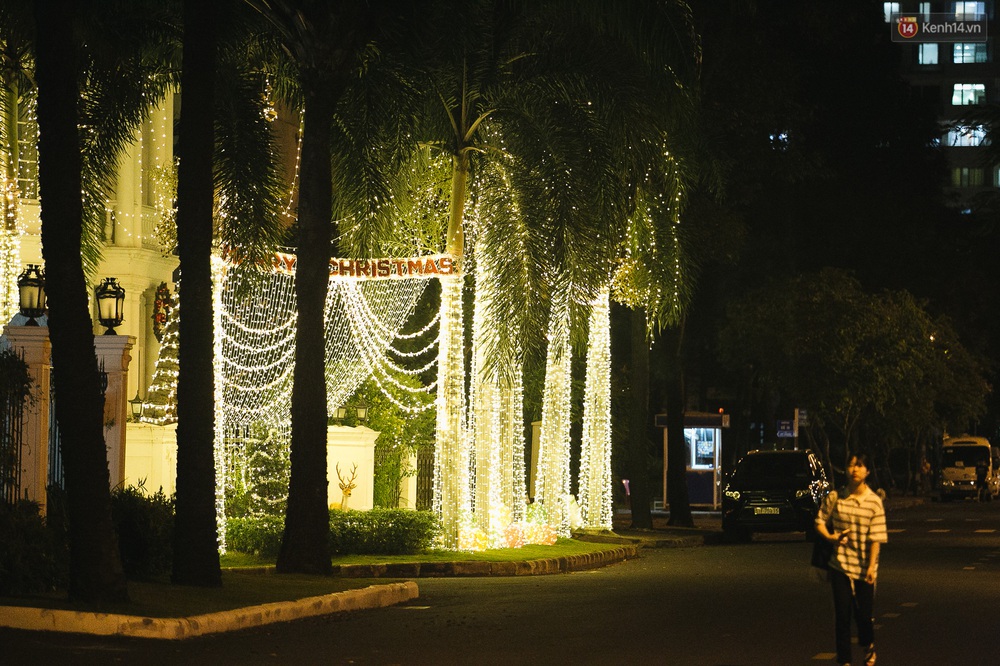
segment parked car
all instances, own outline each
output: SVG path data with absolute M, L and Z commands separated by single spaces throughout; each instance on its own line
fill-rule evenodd
M 795 450 L 753 451 L 739 460 L 724 489 L 722 501 L 722 527 L 726 536 L 749 540 L 754 532 L 780 532 L 803 531 L 810 535 L 813 529 L 813 522 L 822 502 L 831 488 L 822 466 L 816 456 L 809 451 Z

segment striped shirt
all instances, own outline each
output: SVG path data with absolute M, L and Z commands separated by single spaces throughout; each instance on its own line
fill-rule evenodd
M 826 523 L 832 533 L 839 533 L 848 530 L 848 539 L 846 544 L 839 544 L 829 563 L 832 568 L 842 571 L 850 578 L 859 580 L 864 578 L 868 567 L 869 547 L 871 542 L 885 543 L 887 539 L 885 512 L 881 497 L 866 486 L 865 492 L 858 498 L 842 491 L 843 497 L 836 491 L 831 492 L 826 498 L 817 516 L 817 524 Z M 875 565 L 876 574 L 878 561 Z

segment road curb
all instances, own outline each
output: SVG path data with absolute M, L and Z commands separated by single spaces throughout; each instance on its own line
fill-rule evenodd
M 291 601 L 277 602 L 190 617 L 174 618 L 159 618 L 24 607 L 0 607 L 0 626 L 16 629 L 157 639 L 178 640 L 340 612 L 385 607 L 418 598 L 418 587 L 413 581 L 377 585 Z
M 14 629 L 156 639 L 179 640 L 341 612 L 385 607 L 418 598 L 418 585 L 412 581 L 383 584 L 292 601 L 277 602 L 190 617 L 174 618 L 153 618 L 128 615 L 7 606 L 0 607 L 0 626 Z M 561 557 L 515 562 L 489 562 L 481 561 L 340 565 L 334 567 L 334 575 L 362 578 L 405 578 L 546 575 L 602 567 L 637 556 L 638 546 L 630 544 L 602 551 Z M 273 566 L 242 570 L 263 574 L 273 573 Z
M 333 574 L 348 578 L 399 578 L 513 576 L 553 574 L 602 567 L 637 556 L 638 546 L 634 544 L 624 544 L 619 547 L 597 552 L 543 559 L 512 562 L 466 561 L 442 562 L 415 562 L 384 564 L 361 564 L 339 565 L 333 567 Z

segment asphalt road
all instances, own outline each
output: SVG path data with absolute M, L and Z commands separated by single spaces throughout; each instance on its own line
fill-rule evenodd
M 404 606 L 313 619 L 223 635 L 173 642 L 58 635 L 0 630 L 0 664 L 34 665 L 61 664 L 215 664 L 545 664 L 818 665 L 834 663 L 832 604 L 827 586 L 808 565 L 810 547 L 801 534 L 756 536 L 752 543 L 644 550 L 640 558 L 596 571 L 523 578 L 420 579 L 420 597 Z M 883 549 L 882 573 L 876 599 L 877 641 L 881 664 L 974 666 L 1000 663 L 1000 608 L 1000 504 L 928 503 L 889 514 L 890 543 Z

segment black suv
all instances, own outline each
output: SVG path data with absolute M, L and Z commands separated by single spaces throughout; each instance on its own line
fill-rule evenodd
M 752 451 L 738 462 L 724 490 L 722 505 L 722 528 L 727 536 L 749 541 L 753 532 L 774 532 L 805 531 L 809 536 L 819 507 L 830 489 L 824 470 L 818 459 L 810 451 L 792 450 Z

